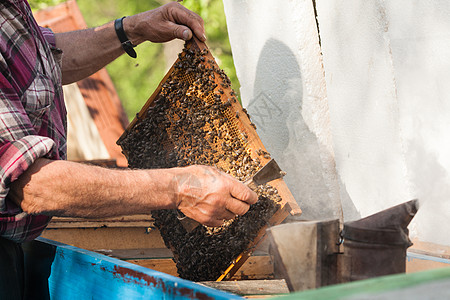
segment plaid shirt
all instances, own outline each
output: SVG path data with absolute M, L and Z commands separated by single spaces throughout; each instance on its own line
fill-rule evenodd
M 43 157 L 56 160 L 66 158 L 66 112 L 63 98 L 61 80 L 61 71 L 58 58 L 62 53 L 55 46 L 53 33 L 48 29 L 40 28 L 32 16 L 31 10 L 26 0 L 1 0 L 0 5 L 0 146 L 0 236 L 18 242 L 29 240 L 39 236 L 50 220 L 48 216 L 26 214 L 8 198 L 9 185 L 21 175 L 36 159 Z

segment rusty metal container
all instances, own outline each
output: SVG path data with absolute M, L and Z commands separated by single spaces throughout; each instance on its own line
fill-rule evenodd
M 356 221 L 345 223 L 342 234 L 343 240 L 344 251 L 342 267 L 342 281 L 344 282 L 364 279 L 391 274 L 404 273 L 406 268 L 406 251 L 412 244 L 408 236 L 408 231 L 407 227 L 417 211 L 418 207 L 418 200 L 411 200 L 411 201 L 398 205 L 365 218 Z
M 270 252 L 273 258 L 274 272 L 276 277 L 285 279 L 288 287 L 291 292 L 318 288 L 324 286 L 338 283 L 337 274 L 337 255 L 339 252 L 339 240 L 340 224 L 338 219 L 333 220 L 313 221 L 303 221 L 283 224 L 271 227 L 267 230 L 270 243 Z

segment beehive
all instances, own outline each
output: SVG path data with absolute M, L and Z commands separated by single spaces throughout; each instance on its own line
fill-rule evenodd
M 205 44 L 193 39 L 187 43 L 175 62 L 152 95 L 118 141 L 131 168 L 161 168 L 180 167 L 194 164 L 211 165 L 243 181 L 251 176 L 266 163 L 271 157 L 262 144 L 246 111 L 237 100 L 236 96 L 224 71 L 219 68 Z M 166 244 L 173 252 L 179 275 L 186 279 L 197 281 L 229 279 L 251 254 L 256 245 L 264 238 L 266 226 L 280 224 L 290 213 L 298 215 L 301 211 L 282 179 L 276 179 L 268 185 L 260 186 L 257 191 L 259 199 L 245 215 L 224 223 L 222 227 L 214 228 L 200 226 L 188 233 L 177 218 L 177 211 L 167 210 L 153 211 L 152 214 Z

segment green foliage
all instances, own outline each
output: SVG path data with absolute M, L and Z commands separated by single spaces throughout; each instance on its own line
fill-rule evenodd
M 107 66 L 108 73 L 109 73 L 126 112 L 131 120 L 141 108 L 155 89 L 164 75 L 166 66 L 162 44 L 144 43 L 136 48 L 138 55 L 137 59 L 130 58 L 128 55 L 123 55 Z M 123 16 L 132 15 L 144 11 L 156 8 L 161 5 L 159 1 L 154 1 L 104 0 L 78 0 L 77 2 L 88 26 L 91 27 L 98 26 Z
M 237 78 L 233 60 L 231 48 L 228 37 L 228 33 L 226 23 L 226 19 L 222 0 L 186 0 L 182 2 L 184 6 L 200 15 L 204 19 L 207 40 L 206 42 L 208 46 L 220 67 L 223 69 L 230 79 L 233 87 L 238 94 L 239 90 L 239 82 Z
M 47 7 L 56 5 L 60 3 L 64 2 L 64 0 L 29 0 L 29 3 L 32 9 L 35 10 L 47 8 Z
M 106 67 L 109 73 L 128 116 L 132 119 L 158 85 L 167 71 L 167 66 L 174 62 L 166 62 L 162 44 L 147 43 L 140 44 L 136 49 L 138 56 L 137 60 L 124 55 Z M 207 44 L 219 65 L 231 79 L 233 88 L 238 92 L 240 87 L 236 76 L 229 42 L 225 15 L 223 9 L 223 4 L 221 0 L 185 0 L 182 4 L 189 9 L 197 13 L 204 19 L 207 39 Z M 99 26 L 122 16 L 131 15 L 158 7 L 170 1 L 164 0 L 148 0 L 144 1 L 132 0 L 77 0 L 78 5 L 89 27 Z M 63 2 L 62 0 L 29 0 L 34 9 L 41 8 Z

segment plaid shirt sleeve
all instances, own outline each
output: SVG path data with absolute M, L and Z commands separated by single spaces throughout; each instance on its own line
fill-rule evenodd
M 7 237 L 18 242 L 35 238 L 40 234 L 50 220 L 47 216 L 32 216 L 22 212 L 21 209 L 9 201 L 6 201 L 10 183 L 17 179 L 33 163 L 39 158 L 47 155 L 54 146 L 54 141 L 47 137 L 40 136 L 35 133 L 32 125 L 19 98 L 13 91 L 8 82 L 2 74 L 0 74 L 0 175 L 1 182 L 0 185 L 0 231 L 2 236 Z
M 39 158 L 65 159 L 65 110 L 60 83 L 60 72 L 54 56 L 55 39 L 52 30 L 38 27 L 34 20 L 26 2 L 20 0 L 13 2 L 0 2 L 0 153 L 0 236 L 18 242 L 32 239 L 38 236 L 50 221 L 50 217 L 42 215 L 28 215 L 8 199 L 9 186 Z
M 54 145 L 53 139 L 36 135 L 32 125 L 19 98 L 3 75 L 2 73 L 0 76 L 0 122 L 1 126 L 0 133 L 0 211 L 6 211 L 7 209 L 5 200 L 9 190 L 10 183 L 17 179 L 37 158 L 43 157 L 48 154 Z
M 39 27 L 42 34 L 45 39 L 52 47 L 56 47 L 55 35 L 54 35 L 53 31 L 49 28 Z

